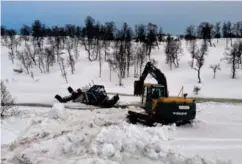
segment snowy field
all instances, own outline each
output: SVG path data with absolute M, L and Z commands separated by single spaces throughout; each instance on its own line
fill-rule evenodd
M 51 108 L 43 108 L 19 107 L 14 111 L 19 111 L 17 115 L 2 120 L 1 134 L 1 147 L 2 163 L 17 163 L 20 161 L 30 162 L 33 164 L 44 164 L 48 163 L 55 164 L 79 164 L 83 163 L 88 164 L 116 164 L 120 163 L 127 164 L 159 164 L 241 164 L 242 160 L 242 118 L 242 104 L 229 104 L 208 102 L 198 104 L 198 111 L 196 120 L 193 124 L 180 127 L 172 126 L 145 127 L 141 125 L 134 125 L 126 123 L 125 116 L 128 110 L 140 110 L 133 107 L 126 109 L 113 108 L 109 109 L 85 110 L 74 110 L 66 109 L 60 104 L 56 104 Z
M 6 47 L 2 47 L 1 54 L 1 79 L 4 80 L 8 88 L 17 101 L 15 102 L 46 103 L 55 103 L 54 95 L 59 94 L 64 96 L 68 94 L 66 87 L 71 86 L 76 89 L 87 85 L 93 81 L 97 84 L 101 84 L 105 86 L 107 92 L 113 92 L 133 94 L 133 84 L 136 79 L 132 76 L 134 71 L 133 67 L 130 68 L 130 77 L 123 79 L 124 86 L 118 86 L 117 72 L 112 72 L 112 80 L 109 79 L 109 68 L 107 63 L 102 63 L 102 74 L 99 78 L 99 65 L 98 61 L 89 62 L 87 58 L 87 53 L 81 45 L 79 51 L 80 57 L 75 66 L 76 70 L 74 74 L 72 75 L 68 67 L 68 85 L 61 75 L 59 67 L 57 64 L 53 67 L 50 68 L 50 73 L 46 74 L 40 73 L 38 67 L 31 69 L 37 82 L 34 82 L 30 75 L 14 73 L 12 69 L 20 66 L 17 60 L 13 65 L 8 58 L 8 50 Z M 242 81 L 242 70 L 237 70 L 237 79 L 231 79 L 231 66 L 226 63 L 226 61 L 220 61 L 224 56 L 226 40 L 220 38 L 218 44 L 216 39 L 211 41 L 217 46 L 215 47 L 209 47 L 208 54 L 205 59 L 205 64 L 202 68 L 201 72 L 202 84 L 198 84 L 202 87 L 198 96 L 201 97 L 226 98 L 242 98 L 242 89 L 241 85 Z M 180 68 L 174 68 L 170 71 L 169 65 L 165 64 L 164 43 L 160 43 L 159 48 L 152 49 L 151 58 L 156 60 L 158 62 L 157 67 L 166 75 L 168 83 L 168 88 L 171 96 L 176 96 L 183 85 L 184 87 L 184 91 L 190 96 L 194 96 L 193 91 L 194 86 L 198 85 L 197 72 L 191 68 L 188 64 L 191 59 L 191 56 L 188 51 L 185 41 L 182 41 L 183 52 L 180 58 Z M 209 68 L 210 64 L 218 64 L 219 63 L 222 70 L 217 72 L 216 79 L 213 79 L 213 74 L 211 69 Z M 157 82 L 151 76 L 147 76 L 146 82 Z M 64 53 L 67 53 L 65 49 Z
M 76 110 L 66 109 L 54 99 L 55 94 L 68 95 L 67 87 L 71 85 L 74 89 L 85 86 L 89 83 L 103 84 L 108 92 L 133 94 L 133 82 L 138 79 L 133 78 L 133 66 L 130 70 L 130 77 L 123 79 L 123 86 L 118 86 L 117 72 L 112 72 L 112 80 L 109 79 L 109 68 L 107 63 L 102 64 L 102 76 L 99 78 L 99 61 L 89 62 L 87 58 L 87 53 L 83 47 L 79 47 L 80 57 L 76 64 L 75 74 L 71 74 L 68 67 L 68 85 L 63 78 L 58 65 L 51 67 L 49 74 L 41 74 L 38 68 L 31 69 L 37 81 L 33 81 L 30 75 L 14 73 L 12 69 L 20 66 L 17 60 L 13 65 L 8 58 L 8 50 L 5 46 L 1 48 L 1 76 L 17 103 L 36 103 L 55 104 L 53 108 L 21 107 L 16 108 L 18 115 L 1 120 L 1 155 L 2 163 L 23 163 L 29 160 L 34 164 L 50 163 L 57 164 L 97 163 L 104 164 L 112 163 L 167 164 L 242 164 L 242 104 L 230 104 L 210 102 L 198 104 L 197 118 L 193 124 L 180 127 L 170 126 L 143 127 L 142 125 L 133 125 L 126 123 L 125 116 L 128 110 L 141 110 L 134 107 L 124 109 L 118 108 L 87 110 Z M 237 79 L 231 79 L 231 72 L 230 65 L 220 59 L 224 56 L 225 40 L 220 39 L 218 44 L 216 40 L 212 41 L 217 47 L 209 47 L 208 55 L 205 59 L 205 64 L 201 71 L 202 82 L 199 97 L 226 98 L 242 98 L 242 70 L 237 70 Z M 152 50 L 151 57 L 158 62 L 157 66 L 167 77 L 169 91 L 171 96 L 176 96 L 183 85 L 188 96 L 193 96 L 193 87 L 198 84 L 196 71 L 192 70 L 187 63 L 192 59 L 187 50 L 186 43 L 182 41 L 183 52 L 180 58 L 180 68 L 169 69 L 169 66 L 165 64 L 164 43 L 160 44 L 158 48 Z M 140 101 L 140 97 L 120 96 L 119 104 L 136 103 Z M 216 79 L 213 79 L 213 74 L 209 66 L 220 63 L 222 71 L 217 72 Z M 157 82 L 148 75 L 146 82 Z

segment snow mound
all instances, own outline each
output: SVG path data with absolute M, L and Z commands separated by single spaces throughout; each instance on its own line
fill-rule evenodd
M 91 137 L 86 133 L 85 135 L 78 133 L 80 134 L 69 133 L 62 142 L 63 144 L 63 153 L 69 155 L 83 155 L 87 153 L 88 151 L 88 146 L 90 142 Z
M 102 154 L 105 157 L 109 157 L 115 154 L 115 152 L 120 152 L 133 153 L 138 152 L 143 153 L 143 154 L 152 158 L 158 158 L 157 153 L 160 153 L 162 150 L 163 141 L 165 141 L 169 139 L 168 134 L 168 126 L 163 126 L 154 128 L 148 127 L 144 127 L 140 125 L 134 125 L 123 122 L 122 124 L 118 125 L 114 125 L 102 128 L 100 132 L 97 136 L 94 142 L 96 147 L 95 149 L 99 151 L 98 154 Z
M 102 159 L 107 159 L 111 161 L 129 163 L 143 163 L 146 161 L 145 163 L 153 163 L 166 164 L 170 163 L 175 164 L 230 164 L 230 162 L 222 162 L 220 161 L 212 162 L 199 156 L 189 157 L 183 155 L 171 149 L 170 148 L 166 141 L 170 139 L 168 132 L 172 128 L 168 126 L 150 127 L 146 127 L 139 125 L 135 125 L 129 124 L 125 122 L 119 125 L 112 125 L 107 127 L 103 127 L 91 144 L 89 153 L 95 154 Z
M 68 117 L 68 113 L 65 109 L 64 105 L 60 103 L 55 103 L 57 104 L 54 104 L 50 111 L 48 113 L 49 118 L 56 119 L 60 119 L 58 118 L 63 119 L 64 119 Z
M 104 156 L 108 157 L 112 157 L 115 153 L 115 150 L 113 144 L 104 144 L 101 151 L 102 152 Z
M 211 146 L 215 146 L 213 140 L 220 144 L 224 142 L 216 141 L 219 136 L 211 140 L 206 136 L 219 127 L 224 127 L 224 124 L 217 126 L 220 121 L 228 117 L 228 113 L 232 114 L 233 119 L 225 122 L 234 125 L 234 120 L 241 120 L 237 112 L 233 112 L 233 106 L 217 105 L 213 108 L 211 103 L 205 103 L 209 105 L 201 106 L 205 108 L 200 114 L 205 116 L 198 118 L 207 121 L 204 128 L 202 125 L 194 127 L 176 127 L 175 124 L 168 126 L 145 127 L 147 126 L 128 124 L 123 118 L 126 110 L 108 109 L 100 109 L 95 112 L 84 110 L 67 110 L 60 104 L 55 104 L 52 109 L 26 107 L 26 109 L 22 109 L 24 114 L 21 118 L 15 116 L 3 120 L 2 129 L 3 138 L 7 138 L 1 142 L 10 143 L 6 145 L 1 145 L 3 158 L 2 163 L 23 163 L 28 160 L 34 163 L 47 163 L 56 164 L 65 163 L 106 164 L 194 164 L 231 164 L 233 162 L 221 161 L 215 159 L 227 155 L 222 153 L 214 156 L 209 160 L 209 156 L 204 155 L 199 147 L 207 144 L 207 139 L 211 143 L 206 151 L 210 154 L 218 152 L 227 151 L 230 159 L 239 162 L 233 164 L 240 164 L 241 158 L 234 159 L 232 155 L 239 151 L 236 147 L 235 151 L 225 148 L 220 151 L 220 147 L 210 150 Z M 182 131 L 188 138 L 181 136 L 177 138 L 173 134 L 174 130 L 176 134 Z M 200 143 L 189 141 L 199 137 L 204 137 L 205 141 L 201 140 Z M 214 124 L 208 124 L 211 120 L 213 123 L 215 114 L 218 121 Z M 227 112 L 217 116 L 217 110 Z M 206 133 L 207 125 L 211 126 L 211 130 Z M 197 136 L 192 136 L 191 130 L 195 132 Z M 235 125 L 239 128 L 241 124 L 239 122 Z M 241 106 L 236 106 L 240 112 Z M 187 151 L 180 151 L 187 147 Z M 226 157 L 220 160 L 227 160 L 228 156 Z M 237 143 L 240 145 L 240 142 L 235 142 L 230 145 Z M 226 140 L 226 145 L 230 142 Z M 213 115 L 210 113 L 215 110 Z M 59 119 L 65 117 L 65 120 Z M 12 140 L 7 142 L 8 138 Z M 88 125 L 92 123 L 91 127 Z M 113 111 L 113 113 L 108 112 Z

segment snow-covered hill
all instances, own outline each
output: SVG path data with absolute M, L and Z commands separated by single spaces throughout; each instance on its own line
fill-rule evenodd
M 108 92 L 116 92 L 133 94 L 133 83 L 135 79 L 133 76 L 133 66 L 130 70 L 130 77 L 123 79 L 124 86 L 117 86 L 118 82 L 117 73 L 113 72 L 111 82 L 109 76 L 109 68 L 107 63 L 102 63 L 102 76 L 99 78 L 99 66 L 98 61 L 89 62 L 87 58 L 87 53 L 84 49 L 84 46 L 79 48 L 80 57 L 76 64 L 76 71 L 72 75 L 68 67 L 68 85 L 65 81 L 62 76 L 58 65 L 52 66 L 49 74 L 41 74 L 38 67 L 31 70 L 38 82 L 34 82 L 30 75 L 14 73 L 12 68 L 15 68 L 18 63 L 16 60 L 14 65 L 8 58 L 8 50 L 6 47 L 2 47 L 1 54 L 1 79 L 7 80 L 6 84 L 13 95 L 16 99 L 17 102 L 55 102 L 54 97 L 56 93 L 63 95 L 67 94 L 66 87 L 71 86 L 74 88 L 86 86 L 93 81 L 97 84 L 103 84 Z M 205 59 L 205 64 L 202 68 L 201 73 L 202 83 L 200 84 L 201 90 L 198 96 L 203 97 L 230 98 L 242 98 L 241 94 L 242 90 L 241 83 L 242 85 L 242 70 L 237 70 L 237 79 L 231 79 L 231 66 L 226 63 L 226 61 L 219 61 L 224 56 L 226 40 L 220 39 L 218 43 L 216 40 L 211 41 L 217 46 L 215 47 L 209 47 L 209 52 Z M 191 56 L 188 51 L 185 41 L 182 41 L 183 54 L 180 58 L 180 67 L 170 70 L 169 66 L 165 64 L 164 43 L 160 44 L 159 48 L 153 49 L 151 54 L 151 58 L 156 60 L 159 63 L 157 65 L 166 76 L 167 78 L 170 95 L 177 95 L 183 85 L 185 90 L 190 96 L 194 96 L 193 89 L 195 85 L 198 85 L 197 72 L 189 67 L 189 61 L 191 60 Z M 210 64 L 218 64 L 219 63 L 222 70 L 217 72 L 216 79 L 213 79 L 213 74 L 211 69 L 209 68 Z M 157 82 L 151 76 L 147 76 L 146 82 Z

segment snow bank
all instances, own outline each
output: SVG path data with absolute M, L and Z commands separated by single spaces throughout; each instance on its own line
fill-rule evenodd
M 193 157 L 189 158 L 182 155 L 170 149 L 169 145 L 166 141 L 170 139 L 168 134 L 169 126 L 151 127 L 144 127 L 140 125 L 134 125 L 126 123 L 123 123 L 119 125 L 114 125 L 107 127 L 102 128 L 100 132 L 96 137 L 92 143 L 91 146 L 92 153 L 98 156 L 102 159 L 109 159 L 116 162 L 121 163 L 121 162 L 128 163 L 144 163 L 145 159 L 147 159 L 146 163 L 162 163 L 166 164 L 170 163 L 175 164 L 200 164 L 204 163 L 206 164 L 210 164 L 210 162 L 203 158 L 198 156 Z M 219 161 L 215 164 L 220 164 Z M 222 163 L 226 164 L 226 162 Z
M 103 128 L 96 138 L 95 143 L 99 148 L 97 149 L 101 150 L 101 154 L 108 157 L 112 155 L 116 152 L 123 152 L 134 153 L 138 151 L 140 151 L 144 153 L 144 155 L 156 156 L 155 152 L 159 153 L 162 149 L 161 146 L 163 143 L 163 141 L 168 140 L 168 130 L 166 126 L 162 127 L 152 128 L 129 124 L 124 122 L 120 125 L 115 125 Z M 147 151 L 151 153 L 152 154 L 147 154 Z
M 63 153 L 69 155 L 73 154 L 76 155 L 83 155 L 87 153 L 88 151 L 88 147 L 89 139 L 90 139 L 88 135 L 84 135 L 69 133 L 71 134 L 67 134 L 67 135 L 64 140 L 63 142 L 62 140 L 63 146 Z
M 68 113 L 65 109 L 64 105 L 60 103 L 55 103 L 57 104 L 54 104 L 50 111 L 48 113 L 49 118 L 56 119 L 60 119 L 58 118 L 63 119 L 64 119 L 68 117 Z
M 15 130 L 24 128 L 15 140 L 14 144 L 10 144 L 2 147 L 2 163 L 17 163 L 23 155 L 33 163 L 49 163 L 54 164 L 65 163 L 106 164 L 167 164 L 231 164 L 227 162 L 216 161 L 216 158 L 225 157 L 220 160 L 233 160 L 234 164 L 241 164 L 241 149 L 227 149 L 226 146 L 242 145 L 240 140 L 241 136 L 240 131 L 235 129 L 241 129 L 241 121 L 240 117 L 241 111 L 241 106 L 220 104 L 206 103 L 204 104 L 198 104 L 200 111 L 198 117 L 199 121 L 205 119 L 195 126 L 186 126 L 182 127 L 168 126 L 145 127 L 147 126 L 129 124 L 123 120 L 127 109 L 98 109 L 93 111 L 85 110 L 69 110 L 64 108 L 62 104 L 55 104 L 52 109 L 46 108 L 32 108 L 24 107 L 24 120 L 30 120 L 28 127 L 23 126 L 24 122 L 19 123 L 17 118 L 13 116 L 13 121 L 11 122 L 12 128 L 10 128 L 4 119 L 2 126 L 2 137 L 5 139 L 9 138 L 8 133 L 3 133 L 3 129 L 7 129 L 14 132 Z M 224 135 L 230 132 L 230 136 L 222 142 L 216 139 L 226 136 Z M 194 142 L 191 141 L 199 137 L 205 139 Z M 198 148 L 201 145 L 208 148 L 203 150 Z M 234 135 L 238 137 L 232 142 L 228 142 L 234 138 Z M 220 144 L 224 144 L 224 149 L 220 149 Z M 181 148 L 189 148 L 189 151 L 183 150 Z M 129 109 L 138 110 L 134 106 Z M 235 120 L 237 120 L 236 126 L 233 126 Z M 216 117 L 216 125 L 213 124 Z M 92 126 L 89 126 L 91 121 Z M 207 154 L 204 155 L 205 150 Z

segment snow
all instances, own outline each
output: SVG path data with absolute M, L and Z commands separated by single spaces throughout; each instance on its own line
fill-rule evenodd
M 68 116 L 68 114 L 65 110 L 64 104 L 60 103 L 57 103 L 53 105 L 52 109 L 48 112 L 49 118 L 56 119 L 60 118 L 63 119 L 67 118 Z
M 141 109 L 135 107 L 102 109 L 90 109 L 85 105 L 69 103 L 64 105 L 57 102 L 54 98 L 55 94 L 68 95 L 67 87 L 71 86 L 75 89 L 84 87 L 93 81 L 97 84 L 104 85 L 107 92 L 133 94 L 133 82 L 139 78 L 133 78 L 133 66 L 130 70 L 130 77 L 123 79 L 123 86 L 117 86 L 118 78 L 116 73 L 112 71 L 112 80 L 109 79 L 109 68 L 107 63 L 103 63 L 102 76 L 99 78 L 99 67 L 98 62 L 88 62 L 87 53 L 83 47 L 79 47 L 80 56 L 76 64 L 75 74 L 71 74 L 68 67 L 68 85 L 62 77 L 58 65 L 51 67 L 50 73 L 43 74 L 36 68 L 30 69 L 34 74 L 34 81 L 29 75 L 13 72 L 13 68 L 19 68 L 21 64 L 16 59 L 13 65 L 8 58 L 8 50 L 5 46 L 1 48 L 1 76 L 17 103 L 41 103 L 53 105 L 52 108 L 28 107 L 18 107 L 20 114 L 3 119 L 1 123 L 1 147 L 2 163 L 15 163 L 21 161 L 30 161 L 34 163 L 84 163 L 113 164 L 122 163 L 147 164 L 151 163 L 168 164 L 202 164 L 206 163 L 217 164 L 240 164 L 242 160 L 242 109 L 242 104 L 217 103 L 211 102 L 197 104 L 197 117 L 191 125 L 176 127 L 175 125 L 150 127 L 129 124 L 124 120 L 128 110 L 136 110 L 140 113 Z M 193 96 L 193 86 L 201 87 L 198 97 L 233 98 L 242 98 L 242 71 L 237 71 L 237 79 L 231 79 L 231 67 L 224 61 L 220 61 L 225 50 L 225 40 L 219 38 L 219 42 L 212 40 L 216 47 L 209 47 L 208 55 L 205 60 L 205 64 L 201 71 L 202 83 L 198 85 L 196 72 L 190 68 L 188 64 L 191 58 L 187 50 L 186 43 L 182 40 L 183 54 L 180 61 L 180 68 L 169 69 L 169 65 L 165 65 L 164 44 L 160 43 L 159 48 L 152 49 L 151 58 L 158 62 L 157 66 L 167 77 L 169 92 L 171 96 L 176 96 L 183 85 L 188 96 Z M 140 102 L 140 97 L 128 96 L 120 96 L 119 104 L 131 104 Z M 212 71 L 208 66 L 219 63 L 222 71 L 217 72 L 216 79 L 213 79 Z M 148 75 L 146 82 L 157 83 L 152 77 Z M 80 108 L 81 105 L 82 110 L 69 110 L 68 106 Z
M 3 145 L 8 144 L 12 142 L 17 139 L 17 136 L 19 136 L 26 132 L 31 125 L 31 123 L 30 119 L 20 118 L 10 118 L 5 120 L 4 120 L 0 126 L 5 127 L 1 129 L 1 134 L 5 134 L 3 135 L 8 137 L 2 137 L 1 140 L 1 144 Z M 19 127 L 16 130 L 16 123 Z
M 8 58 L 8 50 L 6 47 L 2 47 L 1 54 L 1 64 L 4 71 L 1 72 L 1 79 L 5 81 L 8 88 L 17 101 L 15 102 L 24 103 L 50 103 L 52 104 L 57 102 L 54 97 L 56 93 L 62 96 L 68 95 L 67 87 L 71 86 L 75 89 L 87 86 L 94 81 L 94 83 L 104 85 L 107 92 L 118 93 L 133 94 L 133 82 L 139 78 L 133 78 L 133 65 L 130 69 L 130 77 L 123 79 L 123 86 L 118 86 L 118 78 L 116 72 L 112 72 L 112 80 L 109 79 L 109 68 L 107 63 L 102 63 L 102 74 L 99 78 L 99 65 L 98 61 L 89 62 L 87 58 L 87 52 L 80 45 L 79 50 L 80 56 L 76 64 L 76 71 L 72 75 L 68 66 L 68 85 L 61 75 L 59 67 L 57 64 L 50 68 L 50 73 L 42 74 L 37 67 L 30 70 L 34 73 L 35 82 L 29 75 L 13 72 L 13 68 L 18 67 L 19 63 L 16 59 L 13 65 Z M 201 97 L 224 98 L 242 98 L 241 91 L 242 93 L 242 87 L 240 87 L 242 82 L 242 71 L 238 70 L 236 79 L 231 79 L 231 67 L 224 61 L 219 61 L 224 55 L 226 42 L 225 39 L 219 39 L 219 42 L 212 40 L 216 47 L 209 47 L 209 51 L 205 60 L 205 64 L 202 68 L 201 73 L 202 83 L 200 84 L 201 90 L 197 96 Z M 157 66 L 167 77 L 169 92 L 171 96 L 176 96 L 179 92 L 182 86 L 184 86 L 184 92 L 188 93 L 188 96 L 194 96 L 193 89 L 198 83 L 196 71 L 190 68 L 188 64 L 191 59 L 185 41 L 182 41 L 183 52 L 180 58 L 180 67 L 170 70 L 169 66 L 165 64 L 164 43 L 160 43 L 159 48 L 152 49 L 151 58 L 156 60 L 158 62 Z M 216 64 L 220 62 L 221 71 L 218 71 L 215 79 L 213 79 L 213 74 L 211 69 L 209 68 L 210 64 Z M 149 74 L 145 82 L 156 82 Z M 62 52 L 66 53 L 68 52 L 64 51 Z M 124 101 L 121 98 L 120 101 Z
M 130 163 L 139 164 L 143 163 L 176 164 L 202 164 L 206 163 L 213 164 L 240 164 L 242 160 L 241 154 L 242 152 L 242 122 L 241 118 L 242 114 L 242 104 L 237 104 L 208 102 L 206 103 L 198 103 L 198 112 L 196 120 L 190 125 L 176 127 L 175 125 L 164 126 L 158 125 L 155 127 L 147 127 L 139 124 L 135 125 L 127 123 L 125 119 L 128 110 L 135 110 L 140 111 L 140 108 L 131 107 L 123 109 L 118 108 L 87 110 L 70 110 L 59 104 L 54 104 L 52 108 L 26 107 L 18 107 L 20 114 L 2 120 L 2 142 L 1 146 L 2 150 L 2 163 L 15 163 L 20 160 L 24 161 L 28 160 L 34 163 L 51 163 L 55 164 L 64 163 L 98 163 L 102 164 L 110 163 L 114 164 L 123 163 Z M 55 110 L 58 116 L 64 111 L 68 117 L 50 117 L 50 110 Z M 12 140 L 8 139 L 10 135 Z
M 131 125 L 127 123 L 123 123 L 119 125 L 114 125 L 107 127 L 103 128 L 96 138 L 96 142 L 98 142 L 94 144 L 99 146 L 97 147 L 101 147 L 101 154 L 103 154 L 103 156 L 108 157 L 112 155 L 116 152 L 133 153 L 141 151 L 145 156 L 156 159 L 158 158 L 158 155 L 162 149 L 161 144 L 162 146 L 162 141 L 166 141 L 168 140 L 166 135 L 167 131 L 167 127 L 162 127 L 154 129 L 149 127 L 145 127 L 141 126 Z

